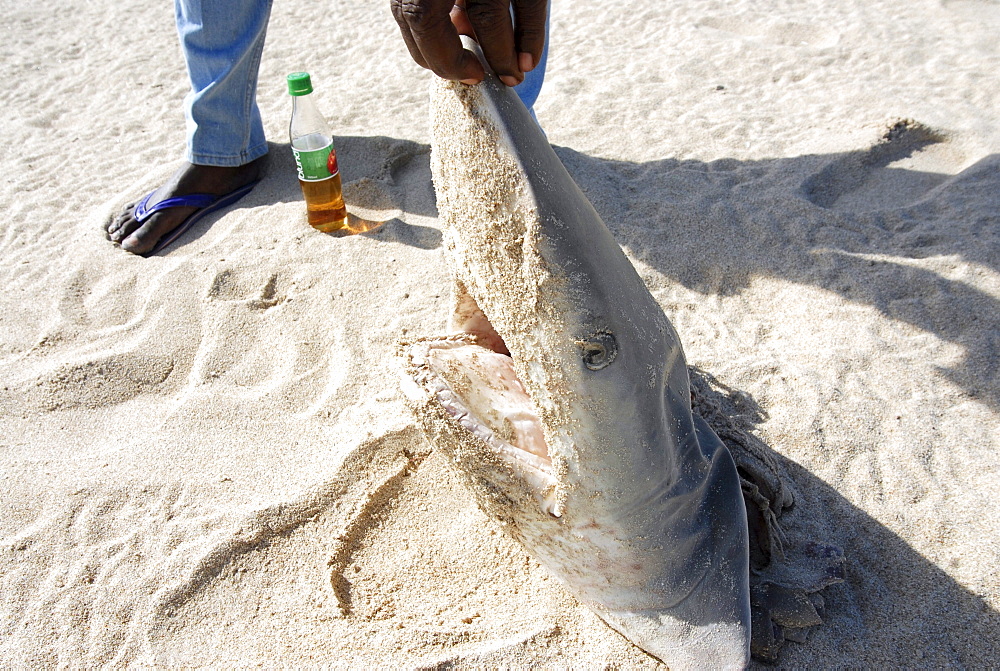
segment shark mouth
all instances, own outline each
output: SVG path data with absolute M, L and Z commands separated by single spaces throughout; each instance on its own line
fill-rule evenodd
M 460 334 L 421 339 L 409 344 L 407 352 L 411 377 L 422 389 L 439 403 L 447 417 L 476 438 L 490 454 L 498 458 L 532 493 L 544 512 L 554 517 L 562 516 L 555 494 L 556 481 L 538 410 L 515 371 L 513 360 L 502 340 L 490 326 L 480 321 L 477 328 Z

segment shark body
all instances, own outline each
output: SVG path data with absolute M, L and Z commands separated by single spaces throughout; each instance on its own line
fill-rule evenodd
M 688 370 L 677 333 L 614 238 L 552 150 L 539 127 L 511 90 L 490 75 L 478 86 L 436 81 L 432 95 L 432 171 L 456 285 L 451 334 L 409 342 L 404 351 L 418 413 L 430 441 L 448 453 L 483 509 L 607 623 L 639 647 L 673 667 L 740 668 L 749 661 L 751 631 L 747 516 L 734 459 L 710 427 L 691 412 Z

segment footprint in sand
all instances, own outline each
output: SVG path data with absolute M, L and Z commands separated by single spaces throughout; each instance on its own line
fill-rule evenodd
M 263 281 L 252 273 L 238 272 L 231 269 L 224 269 L 216 275 L 207 293 L 208 301 L 229 301 L 244 302 L 252 309 L 266 310 L 279 304 L 285 300 L 287 279 L 275 273 L 270 274 L 267 279 Z
M 142 394 L 158 392 L 174 371 L 174 361 L 171 357 L 143 354 L 120 353 L 87 361 L 65 365 L 11 390 L 20 395 L 26 404 L 49 411 L 79 407 L 92 408 L 106 407 L 126 402 Z
M 841 211 L 864 212 L 901 208 L 911 205 L 959 172 L 965 162 L 965 157 L 943 134 L 912 120 L 900 120 L 891 125 L 878 143 L 866 150 L 853 152 L 840 156 L 804 182 L 803 189 L 808 200 L 823 208 Z
M 411 173 L 416 166 L 429 160 L 429 147 L 415 142 L 381 136 L 369 137 L 348 137 L 339 138 L 338 155 L 342 158 L 345 201 L 350 211 L 358 211 L 360 216 L 380 217 L 384 220 L 401 215 L 401 211 L 409 211 L 406 205 L 407 187 L 417 186 L 411 183 Z
M 307 272 L 239 265 L 218 269 L 203 297 L 204 325 L 189 379 L 196 381 L 196 386 L 221 384 L 229 400 L 245 402 L 252 399 L 273 398 L 283 412 L 314 412 L 339 389 L 346 375 L 343 347 L 343 326 L 323 319 L 309 324 L 300 318 L 316 306 L 308 297 L 315 280 Z M 294 329 L 287 328 L 289 323 L 297 324 Z

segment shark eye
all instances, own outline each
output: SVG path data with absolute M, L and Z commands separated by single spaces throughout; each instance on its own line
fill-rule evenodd
M 603 331 L 592 334 L 584 340 L 575 341 L 581 350 L 583 363 L 589 370 L 600 370 L 611 364 L 617 355 L 618 349 L 616 339 L 612 333 Z

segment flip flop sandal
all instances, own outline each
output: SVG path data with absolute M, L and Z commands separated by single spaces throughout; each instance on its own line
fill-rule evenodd
M 164 199 L 147 208 L 147 203 L 156 190 L 146 195 L 133 209 L 133 216 L 140 225 L 146 222 L 154 213 L 174 207 L 195 207 L 200 209 L 193 213 L 174 229 L 162 237 L 150 251 L 141 255 L 145 257 L 158 253 L 175 241 L 206 215 L 235 203 L 250 192 L 260 182 L 257 180 L 226 194 L 217 195 L 198 193 Z

